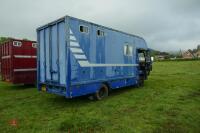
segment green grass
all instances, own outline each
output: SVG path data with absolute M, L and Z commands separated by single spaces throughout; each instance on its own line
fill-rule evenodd
M 109 97 L 101 101 L 91 101 L 86 98 L 66 99 L 62 97 L 42 92 L 38 92 L 35 88 L 19 86 L 13 86 L 6 83 L 0 82 L 0 132 L 22 132 L 26 133 L 39 132 L 75 132 L 124 132 L 122 133 L 131 132 L 175 132 L 180 133 L 189 132 L 200 133 L 200 61 L 187 61 L 172 62 L 158 62 L 154 63 L 153 70 L 149 79 L 145 82 L 145 86 L 141 88 L 129 88 L 113 91 Z M 14 118 L 17 122 L 17 126 L 12 126 L 9 124 Z

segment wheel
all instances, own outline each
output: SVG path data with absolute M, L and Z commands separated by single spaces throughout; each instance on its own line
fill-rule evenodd
M 103 84 L 100 88 L 94 95 L 95 99 L 97 100 L 101 100 L 106 97 L 108 96 L 109 90 L 107 86 Z
M 144 80 L 143 76 L 140 76 L 139 80 L 138 81 L 137 87 L 141 87 L 144 86 Z
M 139 84 L 141 85 L 139 86 L 144 86 L 144 79 L 140 79 Z
M 150 75 L 150 70 L 148 70 L 147 73 L 147 75 Z
M 144 77 L 144 80 L 147 80 L 148 76 L 147 77 L 148 73 L 146 70 L 143 77 Z
M 150 70 L 152 71 L 153 68 L 151 64 Z

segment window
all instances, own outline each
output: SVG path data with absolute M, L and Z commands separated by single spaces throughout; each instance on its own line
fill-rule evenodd
M 85 33 L 89 33 L 89 28 L 86 26 L 80 26 L 80 32 Z
M 13 46 L 17 47 L 21 47 L 22 46 L 22 42 L 18 41 L 13 41 Z
M 104 36 L 105 35 L 104 31 L 100 30 L 97 30 L 97 35 L 100 36 Z
M 138 53 L 139 62 L 145 62 L 145 57 L 144 53 Z
M 133 47 L 131 45 L 125 44 L 124 47 L 124 55 L 127 56 L 132 56 L 133 54 Z
M 32 43 L 32 47 L 35 48 L 37 48 L 37 43 Z

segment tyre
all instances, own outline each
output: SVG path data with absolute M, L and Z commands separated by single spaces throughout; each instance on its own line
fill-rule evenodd
M 108 96 L 109 91 L 108 87 L 104 84 L 103 84 L 98 91 L 94 94 L 94 98 L 97 100 L 101 100 L 106 97 Z
M 150 70 L 148 70 L 147 73 L 147 75 L 150 75 Z
M 144 77 L 143 76 L 139 76 L 141 77 L 139 78 L 137 86 L 138 88 L 144 86 Z
M 139 83 L 141 87 L 144 86 L 144 79 L 140 79 Z

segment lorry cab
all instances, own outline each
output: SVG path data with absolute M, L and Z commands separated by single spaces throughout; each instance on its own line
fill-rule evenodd
M 139 78 L 139 84 L 137 85 L 142 86 L 143 86 L 144 82 L 144 79 L 145 81 L 150 73 L 151 70 L 152 72 L 152 62 L 150 54 L 150 50 L 148 49 L 139 49 L 137 50 L 138 58 L 138 62 Z

